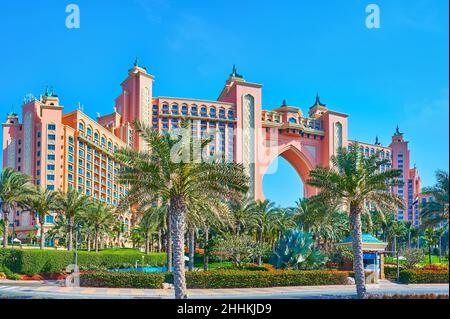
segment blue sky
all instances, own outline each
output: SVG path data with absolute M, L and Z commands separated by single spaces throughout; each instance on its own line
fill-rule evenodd
M 75 109 L 78 102 L 84 103 L 86 113 L 92 116 L 111 112 L 122 82 L 136 55 L 156 78 L 153 94 L 210 99 L 216 99 L 233 65 L 250 81 L 264 84 L 263 107 L 267 109 L 278 106 L 284 98 L 304 111 L 313 103 L 317 91 L 329 108 L 349 114 L 349 138 L 372 142 L 377 134 L 384 145 L 388 145 L 397 123 L 410 142 L 412 161 L 419 168 L 424 186 L 433 184 L 435 169 L 448 167 L 449 124 L 448 57 L 448 2 L 439 0 L 409 0 L 369 1 L 353 0 L 291 1 L 232 0 L 228 1 L 172 1 L 168 0 L 100 1 L 31 1 L 15 0 L 0 4 L 0 35 L 3 43 L 0 52 L 0 89 L 3 113 L 9 112 L 14 104 L 17 112 L 25 95 L 30 92 L 37 96 L 44 91 L 46 85 L 53 85 L 67 111 Z M 278 175 L 266 177 L 264 188 L 267 196 L 283 205 L 291 205 L 302 191 L 294 185 L 298 179 L 292 168 L 282 164 Z M 81 10 L 81 28 L 69 30 L 65 26 L 65 6 L 75 2 Z M 367 29 L 365 8 L 370 3 L 378 4 L 381 11 L 381 29 Z M 281 182 L 291 186 L 280 187 Z

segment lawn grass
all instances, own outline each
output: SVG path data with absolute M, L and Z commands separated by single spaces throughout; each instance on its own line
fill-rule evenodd
M 233 268 L 233 263 L 231 262 L 217 262 L 213 263 L 209 263 L 207 267 L 211 270 L 218 269 L 224 269 Z M 203 269 L 204 264 L 202 263 L 195 263 L 195 268 L 198 268 Z
M 432 264 L 442 263 L 446 264 L 450 263 L 449 262 L 448 258 L 443 257 L 441 258 L 441 262 L 439 262 L 439 256 L 435 255 L 432 255 Z M 395 264 L 396 262 L 396 258 L 391 256 L 386 256 L 385 258 L 385 262 L 388 263 Z M 427 254 L 420 263 L 420 265 L 424 265 L 429 264 L 429 257 Z M 402 260 L 400 260 L 400 264 L 402 264 L 405 262 Z

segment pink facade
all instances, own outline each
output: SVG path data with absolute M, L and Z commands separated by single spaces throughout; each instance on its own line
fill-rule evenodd
M 183 98 L 153 96 L 154 77 L 136 61 L 122 85 L 122 92 L 116 100 L 114 111 L 93 120 L 79 110 L 64 114 L 57 95 L 48 92 L 39 98 L 27 101 L 22 108 L 22 124 L 17 114 L 10 114 L 3 126 L 3 163 L 33 177 L 36 184 L 52 189 L 65 191 L 74 189 L 114 206 L 126 195 L 126 189 L 116 183 L 116 177 L 121 164 L 115 162 L 112 155 L 116 149 L 126 147 L 141 149 L 146 148 L 133 128 L 134 122 L 139 121 L 164 133 L 170 133 L 179 129 L 181 120 L 186 117 L 191 120 L 193 136 L 210 137 L 212 141 L 205 153 L 210 156 L 219 156 L 225 160 L 243 163 L 251 179 L 251 196 L 263 200 L 262 180 L 272 162 L 279 156 L 284 157 L 295 169 L 304 182 L 308 179 L 309 171 L 318 165 L 330 166 L 330 158 L 341 147 L 348 147 L 353 142 L 348 140 L 348 115 L 330 110 L 318 96 L 306 115 L 297 107 L 287 105 L 285 100 L 281 106 L 268 111 L 262 109 L 262 85 L 246 81 L 234 68 L 218 97 L 217 101 Z M 411 204 L 411 213 L 407 210 L 398 212 L 399 219 L 418 221 L 418 215 L 411 202 L 408 184 L 411 179 L 413 201 L 420 191 L 420 180 L 416 169 L 410 169 L 408 143 L 403 141 L 403 135 L 397 131 L 389 147 L 384 147 L 379 144 L 360 143 L 361 152 L 367 155 L 375 153 L 384 158 L 392 159 L 392 167 L 403 169 L 404 187 L 393 190 L 404 197 L 406 204 Z M 24 234 L 35 228 L 36 219 L 27 212 L 21 212 L 16 219 L 16 232 Z M 128 227 L 134 222 L 131 213 L 118 216 Z M 305 185 L 304 196 L 316 195 L 317 190 Z M 51 228 L 51 217 L 47 226 Z

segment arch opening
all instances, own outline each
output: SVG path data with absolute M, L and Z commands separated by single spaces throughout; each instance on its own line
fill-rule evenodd
M 294 167 L 285 157 L 281 155 L 272 162 L 267 171 L 271 173 L 266 173 L 263 177 L 263 193 L 265 198 L 276 203 L 277 206 L 286 207 L 295 207 L 295 202 L 304 197 L 304 182 L 298 172 Z

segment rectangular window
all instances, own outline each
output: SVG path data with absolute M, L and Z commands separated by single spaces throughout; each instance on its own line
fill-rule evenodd
M 47 175 L 47 180 L 50 181 L 54 181 L 55 179 L 55 175 Z
M 56 150 L 56 146 L 51 144 L 49 145 L 48 146 L 48 150 L 52 151 Z
M 48 160 L 52 161 L 56 159 L 55 155 L 51 154 L 50 153 L 47 157 Z
M 54 169 L 55 171 L 55 165 L 50 164 L 48 165 L 47 166 L 47 170 L 53 171 Z
M 49 134 L 48 136 L 48 140 L 53 141 L 57 140 L 56 139 L 56 135 L 52 134 Z
M 52 124 L 49 124 L 48 126 L 48 130 L 56 130 L 56 125 Z

